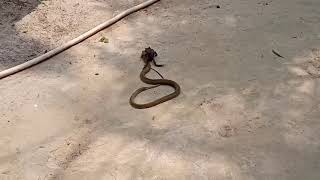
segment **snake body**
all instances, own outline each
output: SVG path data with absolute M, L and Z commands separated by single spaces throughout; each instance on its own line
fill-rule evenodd
M 157 66 L 154 60 L 154 57 L 157 55 L 153 50 L 154 54 L 146 57 L 150 57 L 147 59 L 143 58 L 144 56 L 141 57 L 144 59 L 145 65 L 140 74 L 140 77 L 141 81 L 147 84 L 153 85 L 155 86 L 147 87 L 142 87 L 138 89 L 131 95 L 130 100 L 130 105 L 135 108 L 139 109 L 143 109 L 152 107 L 162 103 L 170 100 L 176 97 L 180 94 L 180 86 L 175 82 L 171 80 L 165 79 L 150 79 L 146 77 L 146 74 L 152 69 L 151 67 L 151 63 L 153 60 L 153 63 Z M 162 85 L 173 87 L 175 91 L 172 93 L 153 101 L 148 103 L 142 104 L 135 103 L 134 99 L 142 92 L 147 90 L 150 89 L 155 88 Z

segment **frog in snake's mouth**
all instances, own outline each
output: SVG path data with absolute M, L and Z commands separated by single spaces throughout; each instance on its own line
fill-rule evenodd
M 141 81 L 147 84 L 155 85 L 156 86 L 146 87 L 142 87 L 136 90 L 131 96 L 129 101 L 131 106 L 138 109 L 143 109 L 152 107 L 172 99 L 176 97 L 180 94 L 180 86 L 175 82 L 171 80 L 165 79 L 161 76 L 161 74 L 156 71 L 162 78 L 163 79 L 150 79 L 144 76 L 152 69 L 151 67 L 151 63 L 152 61 L 154 65 L 158 67 L 162 67 L 163 65 L 156 64 L 156 62 L 154 58 L 158 55 L 154 50 L 149 47 L 142 51 L 141 58 L 145 64 L 140 74 L 140 77 Z M 153 101 L 148 103 L 142 104 L 135 103 L 134 100 L 138 94 L 149 89 L 151 89 L 157 87 L 163 85 L 169 86 L 175 89 L 175 91 L 174 92 L 170 94 Z

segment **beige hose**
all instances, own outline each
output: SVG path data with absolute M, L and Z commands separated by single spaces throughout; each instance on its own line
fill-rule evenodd
M 56 55 L 73 46 L 81 42 L 95 34 L 100 31 L 119 21 L 120 20 L 130 14 L 140 10 L 155 3 L 161 0 L 149 0 L 145 2 L 126 10 L 109 20 L 99 25 L 85 33 L 74 39 L 38 57 L 21 64 L 16 66 L 0 72 L 0 79 L 4 78 L 11 75 L 35 65 L 48 59 Z

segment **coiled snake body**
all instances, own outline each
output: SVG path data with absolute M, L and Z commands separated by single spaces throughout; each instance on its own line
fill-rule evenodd
M 172 99 L 176 97 L 180 94 L 180 86 L 175 82 L 171 80 L 165 79 L 150 79 L 146 77 L 146 74 L 152 69 L 151 66 L 151 62 L 153 62 L 155 66 L 164 66 L 162 65 L 157 65 L 154 59 L 157 55 L 157 54 L 154 50 L 149 47 L 145 49 L 142 53 L 141 57 L 145 64 L 140 74 L 140 78 L 142 82 L 146 83 L 147 84 L 154 85 L 156 86 L 146 87 L 142 87 L 138 89 L 131 95 L 130 100 L 130 105 L 135 108 L 139 109 L 143 109 L 152 107 Z M 135 103 L 134 100 L 138 94 L 149 89 L 155 88 L 162 85 L 165 85 L 174 88 L 174 92 L 170 94 L 148 103 L 142 104 Z

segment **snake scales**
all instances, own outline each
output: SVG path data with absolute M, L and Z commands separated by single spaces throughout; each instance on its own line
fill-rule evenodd
M 131 95 L 130 100 L 130 105 L 135 108 L 139 109 L 143 109 L 152 107 L 172 99 L 176 97 L 180 94 L 180 86 L 175 82 L 174 81 L 162 78 L 163 79 L 150 79 L 146 77 L 146 74 L 152 69 L 151 66 L 151 62 L 153 62 L 155 66 L 160 67 L 164 65 L 157 65 L 154 59 L 157 55 L 157 54 L 154 50 L 149 47 L 145 49 L 142 53 L 141 57 L 145 64 L 140 74 L 140 77 L 141 81 L 147 84 L 153 85 L 155 86 L 146 87 L 142 87 L 138 89 Z M 173 93 L 169 94 L 151 102 L 143 104 L 139 104 L 134 101 L 134 100 L 140 93 L 149 89 L 155 88 L 162 85 L 173 87 L 175 91 Z M 161 76 L 159 73 L 158 74 Z

